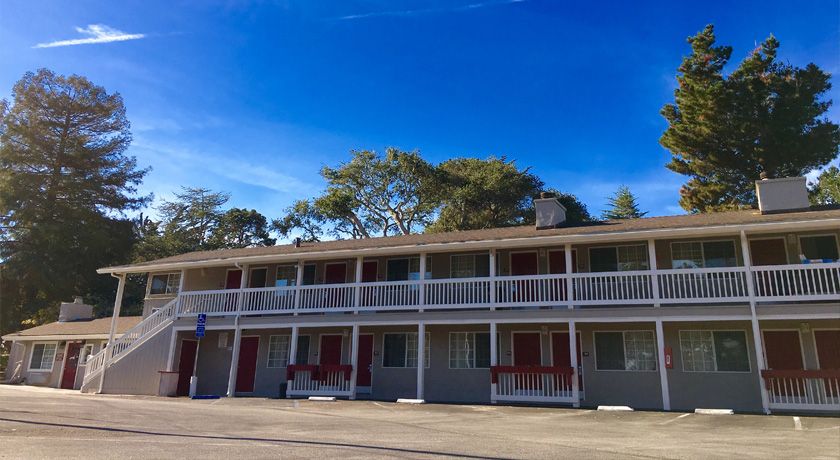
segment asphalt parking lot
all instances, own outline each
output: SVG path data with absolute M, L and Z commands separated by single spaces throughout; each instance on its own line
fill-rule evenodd
M 283 457 L 369 458 L 386 457 L 417 458 L 449 457 L 468 458 L 733 458 L 840 458 L 840 418 L 737 415 L 722 416 L 652 412 L 615 413 L 552 408 L 452 405 L 406 405 L 367 401 L 321 402 L 240 398 L 202 401 L 132 396 L 84 395 L 72 391 L 0 385 L 0 458 L 252 458 Z

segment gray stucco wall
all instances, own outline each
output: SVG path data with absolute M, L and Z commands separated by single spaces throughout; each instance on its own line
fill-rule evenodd
M 118 361 L 107 368 L 103 385 L 102 393 L 153 395 L 158 395 L 160 376 L 158 371 L 166 369 L 173 330 L 171 326 L 160 331 Z

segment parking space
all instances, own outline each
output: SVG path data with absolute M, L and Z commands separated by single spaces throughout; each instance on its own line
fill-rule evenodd
M 685 458 L 736 457 L 759 458 L 838 458 L 840 454 L 840 418 L 742 415 L 718 416 L 654 412 L 609 413 L 589 410 L 525 407 L 453 405 L 406 405 L 369 401 L 320 402 L 239 398 L 202 401 L 131 396 L 83 395 L 76 392 L 0 385 L 0 457 L 23 458 L 53 457 L 74 458 L 136 458 L 329 457 L 360 458 L 383 457 L 427 458 L 431 457 L 516 458 L 616 458 L 623 457 Z

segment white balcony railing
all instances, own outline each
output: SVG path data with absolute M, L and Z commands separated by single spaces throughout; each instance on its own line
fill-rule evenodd
M 762 371 L 762 376 L 765 380 L 771 408 L 786 410 L 819 410 L 840 411 L 840 369 L 825 369 L 821 370 L 768 370 Z
M 573 374 L 572 368 L 537 366 L 493 366 L 491 370 L 491 382 L 493 386 L 492 401 L 541 402 L 568 403 L 574 403 L 572 383 Z
M 287 370 L 287 396 L 350 396 L 350 382 L 352 371 L 352 367 L 348 365 L 290 365 Z
M 190 291 L 180 293 L 178 308 L 179 316 L 193 316 L 199 313 L 214 315 L 234 315 L 285 314 L 362 311 L 385 311 L 453 309 L 640 305 L 747 302 L 749 298 L 749 283 L 752 279 L 756 302 L 840 300 L 840 263 L 769 266 L 754 267 L 749 271 L 744 267 L 651 270 L 595 273 L 584 273 L 451 279 L 437 279 L 321 285 L 289 286 L 238 290 Z

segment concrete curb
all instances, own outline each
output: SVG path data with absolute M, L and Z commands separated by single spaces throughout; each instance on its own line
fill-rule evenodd
M 423 399 L 416 399 L 399 398 L 396 402 L 400 404 L 425 404 L 425 400 Z
M 733 415 L 734 411 L 731 409 L 711 409 L 695 408 L 695 414 L 710 415 Z
M 628 406 L 598 406 L 597 409 L 599 411 L 605 411 L 626 412 L 630 412 L 634 411 L 634 409 Z
M 336 397 L 316 396 L 311 396 L 307 399 L 310 401 L 328 402 L 332 402 L 336 401 Z

